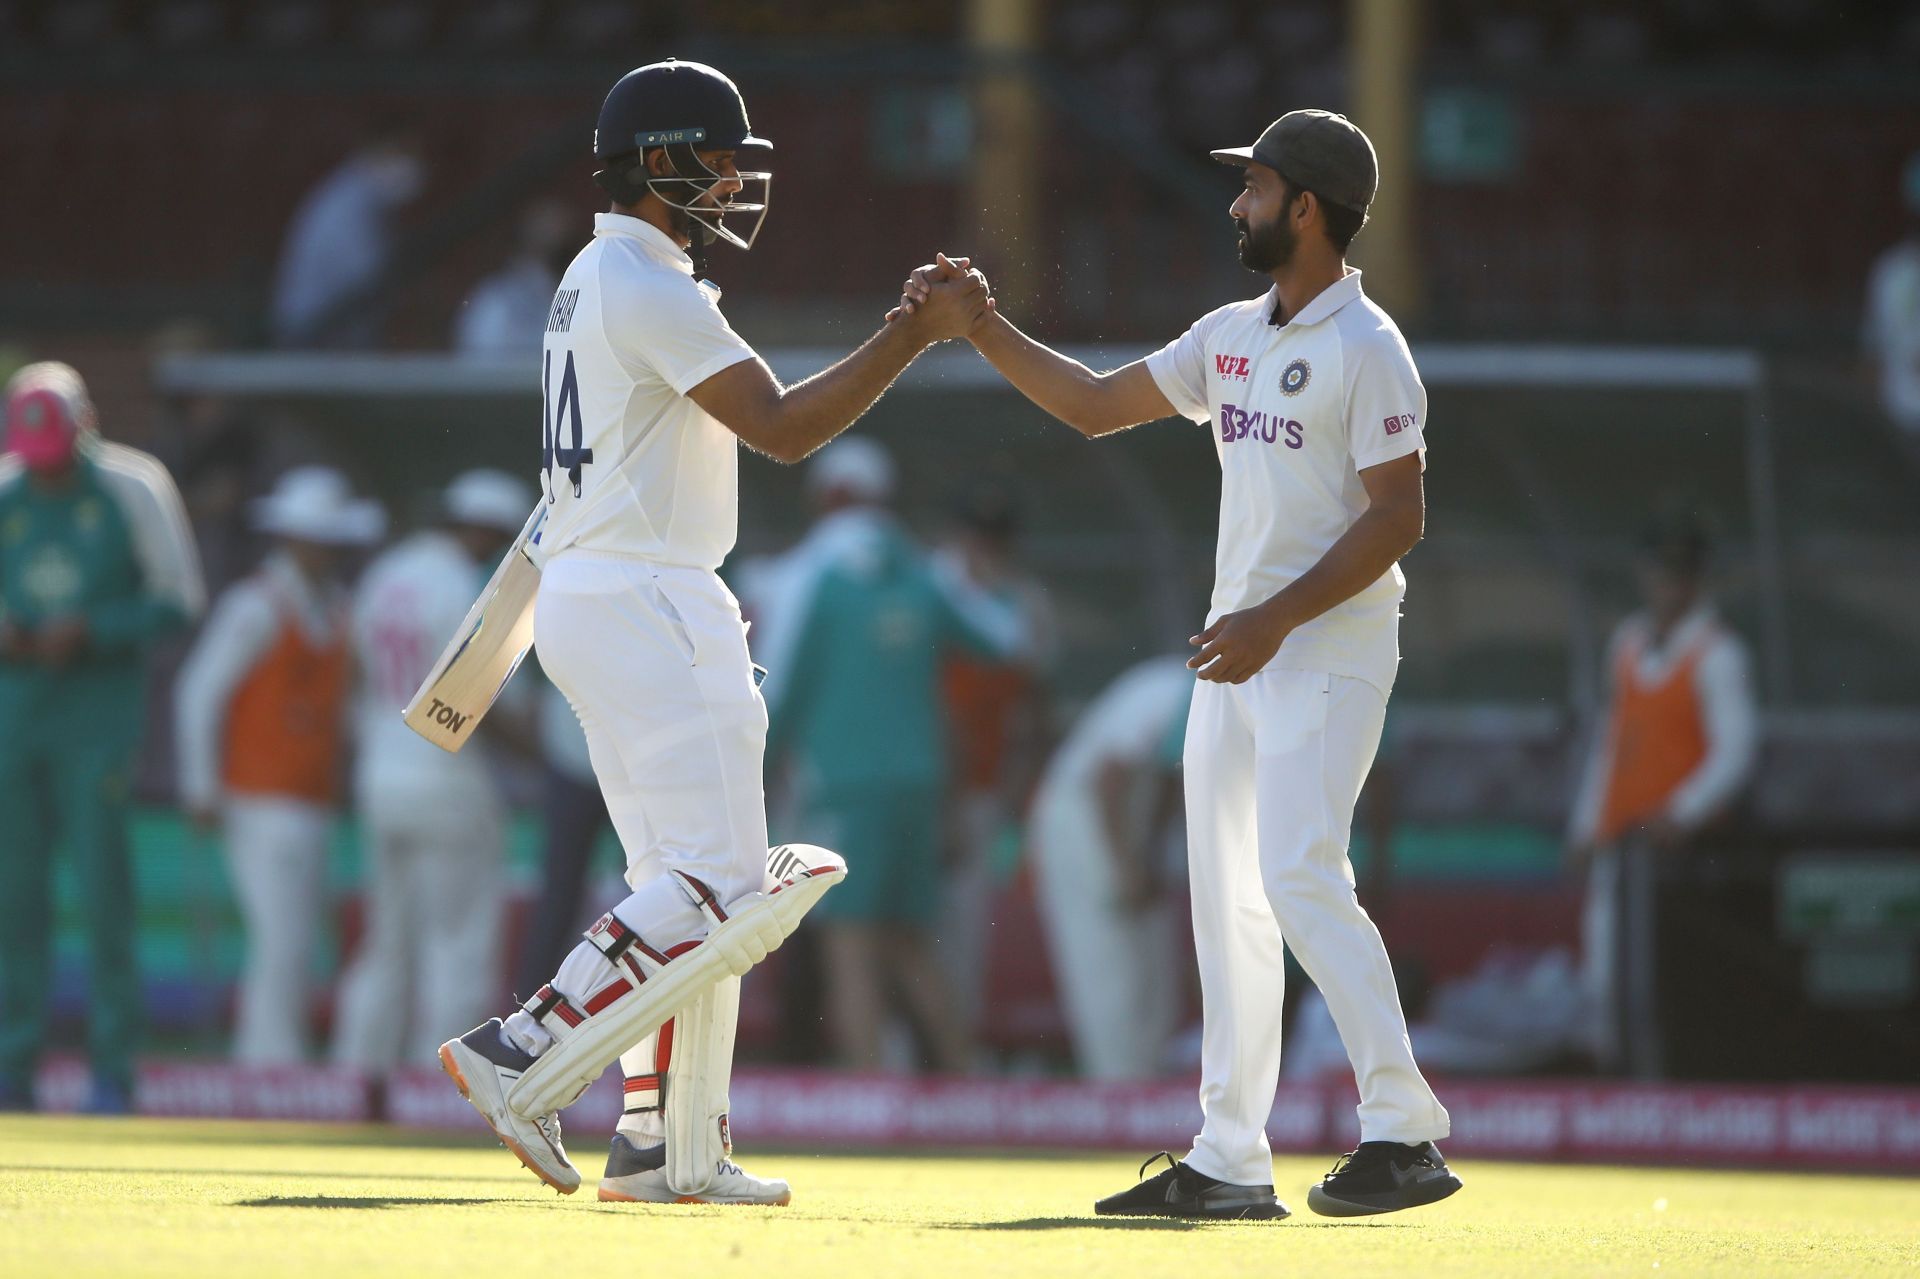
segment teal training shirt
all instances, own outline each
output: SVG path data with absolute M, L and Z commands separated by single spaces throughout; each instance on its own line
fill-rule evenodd
M 23 725 L 36 732 L 78 731 L 89 723 L 100 730 L 138 733 L 145 650 L 151 641 L 186 624 L 187 614 L 179 602 L 149 589 L 131 518 L 94 461 L 83 456 L 68 483 L 56 488 L 36 484 L 16 468 L 0 480 L 0 618 L 31 629 L 57 618 L 81 616 L 87 624 L 87 643 L 71 664 L 57 671 L 39 662 L 0 660 L 0 732 Z
M 946 731 L 940 699 L 939 664 L 956 647 L 996 657 L 992 642 L 963 617 L 936 581 L 927 555 L 897 527 L 877 524 L 861 553 L 845 555 L 819 573 L 809 597 L 798 604 L 804 619 L 784 669 L 771 672 L 770 761 L 790 750 L 799 762 L 810 790 L 824 795 L 873 786 L 938 785 L 944 776 Z

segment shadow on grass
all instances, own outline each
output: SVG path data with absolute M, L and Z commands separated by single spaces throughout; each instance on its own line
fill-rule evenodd
M 969 1221 L 933 1223 L 932 1229 L 963 1231 L 1001 1231 L 1034 1232 L 1081 1229 L 1155 1231 L 1176 1231 L 1278 1227 L 1283 1228 L 1342 1228 L 1363 1223 L 1313 1220 L 1296 1217 L 1274 1221 L 1212 1220 L 1185 1218 L 1106 1216 L 1048 1217 L 994 1221 Z M 1365 1222 L 1366 1227 L 1374 1229 L 1414 1229 L 1415 1222 Z
M 398 1207 L 495 1205 L 514 1201 L 492 1198 L 454 1197 L 346 1196 L 323 1196 L 272 1196 L 256 1199 L 234 1201 L 231 1206 L 246 1208 L 299 1208 L 373 1210 Z
M 30 1120 L 23 1128 L 39 1124 L 86 1129 L 87 1135 L 110 1138 L 117 1146 L 276 1146 L 299 1145 L 327 1147 L 419 1148 L 433 1150 L 467 1147 L 486 1135 L 483 1126 L 466 1131 L 399 1128 L 372 1123 L 344 1124 L 297 1121 L 212 1120 L 142 1116 L 99 1117 L 57 1113 L 0 1116 L 10 1120 Z
M 487 1182 L 524 1182 L 525 1174 L 510 1173 L 462 1175 L 383 1170 L 375 1172 L 273 1168 L 246 1169 L 67 1165 L 47 1164 L 0 1164 L 0 1172 L 106 1174 L 120 1176 L 219 1177 L 267 1177 L 279 1180 L 312 1179 L 361 1180 L 397 1180 L 464 1183 Z
M 1040 1217 L 1014 1220 L 948 1222 L 934 1224 L 935 1229 L 963 1231 L 1040 1231 L 1084 1229 L 1151 1231 L 1184 1231 L 1198 1229 L 1218 1223 L 1189 1219 L 1150 1217 Z

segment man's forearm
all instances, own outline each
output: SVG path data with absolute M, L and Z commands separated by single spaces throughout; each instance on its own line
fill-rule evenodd
M 1025 335 L 1017 327 L 996 312 L 988 316 L 970 338 L 983 357 L 1015 388 L 1040 408 L 1089 437 L 1118 427 L 1104 425 L 1088 415 L 1101 377 L 1086 366 Z
M 1421 530 L 1403 514 L 1376 506 L 1362 513 L 1311 569 L 1270 598 L 1264 607 L 1273 611 L 1289 630 L 1310 621 L 1360 593 L 1386 573 L 1417 542 Z
M 781 391 L 778 447 L 774 455 L 785 461 L 798 461 L 826 444 L 864 414 L 927 346 L 907 325 L 895 323 L 885 326 L 845 358 L 814 375 Z

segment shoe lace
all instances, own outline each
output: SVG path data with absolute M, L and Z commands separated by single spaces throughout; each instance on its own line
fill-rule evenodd
M 1339 1156 L 1329 1173 L 1329 1177 L 1337 1176 L 1353 1164 L 1360 1152 L 1356 1149 Z
M 1170 1153 L 1163 1150 L 1144 1161 L 1140 1167 L 1137 1176 L 1139 1180 L 1146 1180 L 1147 1169 L 1153 1166 L 1156 1161 L 1163 1160 L 1167 1162 L 1169 1170 L 1176 1170 L 1179 1164 Z
M 562 1146 L 562 1130 L 558 1113 L 537 1118 L 534 1122 L 545 1138 L 557 1149 Z

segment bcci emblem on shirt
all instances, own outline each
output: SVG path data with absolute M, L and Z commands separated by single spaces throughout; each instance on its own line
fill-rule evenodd
M 1284 395 L 1295 396 L 1305 389 L 1311 377 L 1311 366 L 1306 359 L 1296 359 L 1286 366 L 1280 380 L 1280 389 Z

